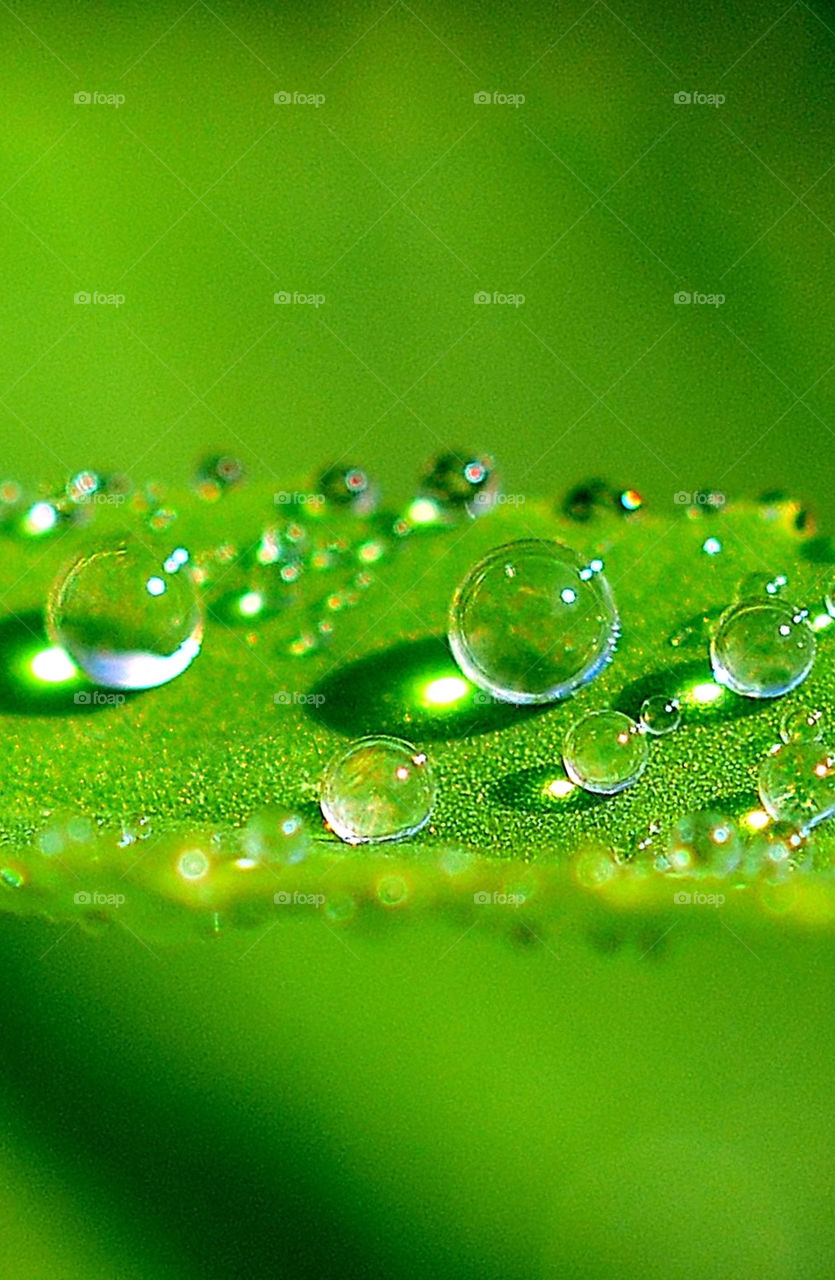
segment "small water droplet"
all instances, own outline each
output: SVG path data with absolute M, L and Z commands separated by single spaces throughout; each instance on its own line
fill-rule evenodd
M 656 736 L 661 736 L 672 732 L 679 727 L 681 720 L 681 712 L 679 700 L 675 698 L 669 698 L 664 695 L 654 695 L 647 698 L 642 705 L 640 713 L 640 723 L 647 732 Z
M 793 709 L 786 712 L 782 719 L 780 729 L 780 735 L 784 743 L 806 743 L 819 742 L 823 735 L 822 712 L 818 710 Z
M 730 817 L 717 811 L 703 810 L 686 815 L 677 821 L 672 829 L 665 853 L 666 867 L 658 867 L 672 874 L 698 874 L 725 876 L 738 866 L 743 856 L 744 846 L 735 823 Z
M 294 865 L 307 857 L 311 848 L 311 835 L 302 817 L 294 812 L 271 806 L 256 812 L 249 818 L 241 834 L 241 847 L 246 857 L 262 863 L 288 865 Z
M 554 541 L 524 540 L 494 549 L 473 567 L 456 591 L 450 610 L 449 641 L 457 663 L 474 684 L 503 701 L 521 704 L 548 702 L 567 697 L 594 679 L 612 658 L 619 631 L 618 613 L 605 575 L 585 563 L 574 551 Z
M 710 654 L 715 679 L 735 692 L 751 698 L 769 698 L 781 696 L 799 686 L 813 668 L 816 651 L 816 639 L 804 612 L 778 600 L 747 600 L 730 607 L 722 615 L 712 636 Z
M 425 464 L 419 483 L 419 498 L 435 504 L 437 516 L 464 513 L 476 517 L 486 513 L 495 505 L 500 493 L 500 482 L 493 458 L 488 455 L 457 449 L 436 455 Z M 431 523 L 430 519 L 414 523 Z
M 218 455 L 214 454 L 204 457 L 198 464 L 195 472 L 194 483 L 199 496 L 206 501 L 216 501 L 223 493 L 241 483 L 245 476 L 243 464 L 238 458 L 228 454 Z
M 642 775 L 647 765 L 649 753 L 647 741 L 638 724 L 625 714 L 611 710 L 602 710 L 589 713 L 573 724 L 566 735 L 563 747 L 563 760 L 566 773 L 579 786 L 588 791 L 599 794 L 612 795 L 634 784 Z
M 633 515 L 644 506 L 644 499 L 635 488 L 620 488 L 611 485 L 599 478 L 593 478 L 574 486 L 566 495 L 562 504 L 562 512 L 574 521 L 584 523 L 603 513 L 613 513 L 623 515 Z
M 199 653 L 203 627 L 200 602 L 191 576 L 184 566 L 169 574 L 162 561 L 136 540 L 127 538 L 82 554 L 54 584 L 48 606 L 47 621 L 50 638 L 64 649 L 91 680 L 105 687 L 119 689 L 146 689 L 165 683 L 182 673 Z
M 318 483 L 318 490 L 324 497 L 327 502 L 335 506 L 347 508 L 354 514 L 364 516 L 372 513 L 377 507 L 379 499 L 378 487 L 364 468 L 354 465 L 337 465 L 326 468 L 321 474 Z
M 825 819 L 835 814 L 835 755 L 818 742 L 793 741 L 779 746 L 772 750 L 761 765 L 758 783 L 762 803 L 773 819 L 789 821 L 806 833 Z
M 360 739 L 331 762 L 324 774 L 320 795 L 320 805 L 327 823 L 340 838 L 349 843 L 375 842 L 400 839 L 416 833 L 428 822 L 435 802 L 436 788 L 432 770 L 425 754 L 404 740 L 386 736 L 372 736 Z

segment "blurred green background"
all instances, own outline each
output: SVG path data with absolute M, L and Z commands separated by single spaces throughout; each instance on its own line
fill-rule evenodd
M 184 480 L 207 447 L 235 449 L 255 472 L 300 475 L 333 458 L 372 465 L 392 495 L 406 496 L 423 459 L 446 444 L 493 449 L 510 492 L 558 490 L 598 470 L 643 489 L 658 507 L 672 506 L 675 493 L 711 486 L 734 495 L 781 485 L 833 513 L 832 471 L 818 464 L 833 446 L 835 207 L 833 128 L 835 19 L 825 3 L 656 6 L 644 2 L 502 5 L 485 3 L 277 4 L 25 4 L 0 8 L 3 56 L 0 214 L 4 251 L 4 304 L 0 321 L 0 415 L 6 472 L 30 480 L 61 476 L 82 464 Z M 726 299 L 719 305 L 673 303 L 678 291 Z M 522 304 L 473 302 L 481 291 L 525 297 Z M 124 303 L 74 303 L 78 292 L 124 297 Z M 325 296 L 323 302 L 274 303 L 276 293 Z

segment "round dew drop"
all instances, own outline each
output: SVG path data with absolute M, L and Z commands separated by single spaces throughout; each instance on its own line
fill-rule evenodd
M 776 600 L 746 600 L 727 609 L 719 619 L 711 642 L 710 655 L 715 679 L 735 692 L 751 698 L 770 698 L 782 696 L 800 685 L 812 669 L 816 653 L 816 640 L 803 611 Z
M 181 674 L 199 653 L 203 634 L 202 606 L 188 567 L 169 558 L 165 563 L 136 539 L 127 538 L 88 552 L 78 558 L 54 584 L 48 604 L 47 623 L 50 638 L 70 655 L 91 681 L 108 688 L 130 690 L 146 689 L 161 685 Z
M 805 834 L 821 822 L 835 814 L 835 755 L 818 742 L 792 741 L 771 752 L 761 764 L 758 783 L 760 798 L 766 810 L 774 819 L 789 821 Z
M 550 540 L 522 540 L 495 549 L 475 565 L 457 588 L 450 610 L 449 643 L 459 667 L 473 683 L 500 700 L 518 704 L 545 703 L 567 697 L 592 680 L 612 658 L 619 632 L 618 614 L 599 559 L 586 564 L 572 549 Z
M 736 825 L 730 817 L 716 811 L 697 811 L 682 818 L 674 825 L 668 843 L 665 856 L 666 869 L 673 874 L 702 874 L 720 876 L 727 875 L 737 867 L 743 858 L 744 846 Z
M 414 834 L 429 822 L 436 798 L 436 784 L 426 755 L 404 740 L 386 736 L 369 736 L 358 740 L 331 762 L 323 777 L 320 794 L 321 810 L 331 829 L 347 843 L 369 843 L 402 839 Z
M 662 736 L 672 732 L 679 727 L 681 720 L 681 712 L 678 700 L 661 695 L 653 695 L 645 700 L 640 711 L 640 723 L 643 729 L 654 736 Z
M 576 722 L 566 734 L 563 750 L 563 761 L 566 772 L 573 782 L 587 791 L 607 795 L 615 794 L 636 782 L 646 769 L 649 753 L 647 740 L 637 724 L 624 714 L 616 711 L 604 710 L 590 713 Z

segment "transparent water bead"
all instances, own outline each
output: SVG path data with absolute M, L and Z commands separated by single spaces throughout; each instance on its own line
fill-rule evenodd
M 365 469 L 356 465 L 344 465 L 338 464 L 324 469 L 317 480 L 317 489 L 327 502 L 335 506 L 347 508 L 356 515 L 367 515 L 376 510 L 379 500 L 379 490 L 376 483 Z
M 636 722 L 622 712 L 603 710 L 587 714 L 570 727 L 566 735 L 563 747 L 563 761 L 566 772 L 575 784 L 592 793 L 611 795 L 623 790 L 638 780 L 646 768 L 649 753 L 647 739 Z
M 425 465 L 419 484 L 419 496 L 435 503 L 441 512 L 464 512 L 474 517 L 484 514 L 494 506 L 499 496 L 499 477 L 493 458 L 487 455 L 460 449 L 455 449 L 435 456 Z
M 431 767 L 425 754 L 406 741 L 388 736 L 370 736 L 358 740 L 331 762 L 324 775 L 320 795 L 320 806 L 327 823 L 341 839 L 349 843 L 367 843 L 401 839 L 416 833 L 429 821 L 435 803 L 436 787 Z
M 745 870 L 751 875 L 787 872 L 806 861 L 811 853 L 809 842 L 803 832 L 789 821 L 776 821 L 751 836 L 748 840 L 745 861 Z
M 770 698 L 782 696 L 800 685 L 812 669 L 816 653 L 816 640 L 803 611 L 777 600 L 746 600 L 727 609 L 719 619 L 711 641 L 710 654 L 715 679 L 735 692 L 751 698 Z
M 54 584 L 48 604 L 47 625 L 51 640 L 62 647 L 93 682 L 108 688 L 134 690 L 151 688 L 165 683 L 180 675 L 200 652 L 203 628 L 201 603 L 188 568 L 178 558 L 156 556 L 137 540 L 126 538 L 90 551 L 79 557 Z
M 471 681 L 500 700 L 520 704 L 543 703 L 565 698 L 590 681 L 611 661 L 619 632 L 618 614 L 599 559 L 586 564 L 573 550 L 551 540 L 523 540 L 494 549 L 471 569 L 456 591 L 450 610 L 449 642 L 458 665 Z
M 664 857 L 666 870 L 673 874 L 703 874 L 721 876 L 727 875 L 737 867 L 743 858 L 744 846 L 735 823 L 731 818 L 719 812 L 706 810 L 688 814 L 674 824 Z
M 662 736 L 672 732 L 679 727 L 681 720 L 681 712 L 679 700 L 675 698 L 669 698 L 664 695 L 653 695 L 645 700 L 640 711 L 640 723 L 645 731 L 655 736 Z
M 835 813 L 835 754 L 818 742 L 792 742 L 773 749 L 761 765 L 758 782 L 759 792 L 763 805 L 773 819 L 789 821 L 806 833 Z
M 781 721 L 780 734 L 783 743 L 810 743 L 819 742 L 823 736 L 822 712 L 818 710 L 800 710 L 794 709 L 786 712 Z
M 241 836 L 241 847 L 244 860 L 254 863 L 293 865 L 304 860 L 311 851 L 311 837 L 303 818 L 297 813 L 270 806 L 253 813 L 243 829 Z

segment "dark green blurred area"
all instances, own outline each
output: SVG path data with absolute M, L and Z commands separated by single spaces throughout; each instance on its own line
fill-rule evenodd
M 182 481 L 206 447 L 236 449 L 255 472 L 305 475 L 331 457 L 366 461 L 395 496 L 407 495 L 423 459 L 449 444 L 494 449 L 511 492 L 562 490 L 591 471 L 640 487 L 663 509 L 677 494 L 710 486 L 734 495 L 782 485 L 832 515 L 832 472 L 818 464 L 832 447 L 835 227 L 833 127 L 835 19 L 825 3 L 679 6 L 538 3 L 510 9 L 488 4 L 262 5 L 198 2 L 190 6 L 25 4 L 0 9 L 3 60 L 0 183 L 5 297 L 0 329 L 0 408 L 5 472 L 35 481 L 87 464 Z M 73 304 L 78 291 L 125 295 L 122 305 Z M 722 306 L 673 303 L 681 291 L 726 297 Z M 323 304 L 274 304 L 277 292 L 325 295 Z M 473 303 L 478 292 L 524 295 L 523 305 Z M 125 96 L 123 106 L 73 102 L 78 93 Z M 675 102 L 678 92 L 726 96 L 722 105 Z M 273 102 L 281 93 L 325 96 L 321 105 Z M 473 102 L 484 93 L 525 96 L 521 105 Z

